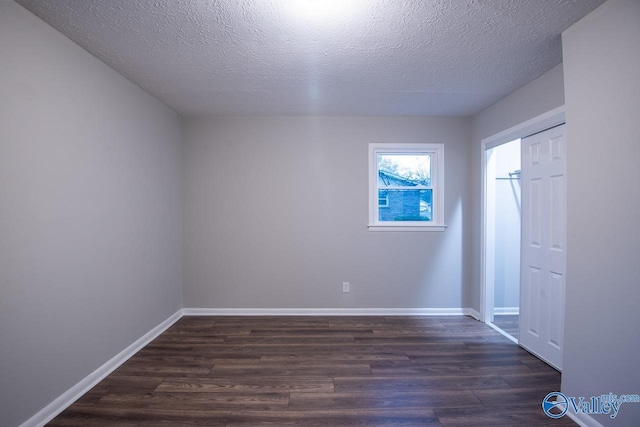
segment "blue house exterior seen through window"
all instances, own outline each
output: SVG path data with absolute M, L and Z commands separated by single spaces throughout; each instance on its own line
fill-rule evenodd
M 421 182 L 405 178 L 398 175 L 380 170 L 378 170 L 378 199 L 379 221 L 432 221 L 432 190 L 421 188 L 410 188 L 419 186 Z

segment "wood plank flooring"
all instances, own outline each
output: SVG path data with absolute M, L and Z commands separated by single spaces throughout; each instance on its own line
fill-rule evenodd
M 194 317 L 183 318 L 130 359 L 51 422 L 50 426 L 420 426 L 575 425 L 569 418 L 554 420 L 543 414 L 541 403 L 546 393 L 560 390 L 560 374 L 487 326 L 468 317 Z
M 519 332 L 519 315 L 494 315 L 494 325 L 498 327 L 504 331 L 509 334 L 517 340 Z

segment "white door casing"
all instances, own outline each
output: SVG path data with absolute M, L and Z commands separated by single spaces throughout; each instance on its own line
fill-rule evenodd
M 566 187 L 565 126 L 564 124 L 522 139 L 522 170 L 521 175 L 522 195 L 521 260 L 521 274 L 519 340 L 519 344 L 561 371 L 562 365 L 565 295 L 566 251 Z

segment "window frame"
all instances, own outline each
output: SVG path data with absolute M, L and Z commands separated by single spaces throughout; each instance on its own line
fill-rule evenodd
M 444 144 L 440 143 L 369 143 L 369 220 L 368 227 L 369 231 L 443 231 L 447 228 L 444 222 Z M 379 221 L 378 174 L 378 154 L 429 154 L 431 158 L 431 176 L 432 202 L 432 221 Z

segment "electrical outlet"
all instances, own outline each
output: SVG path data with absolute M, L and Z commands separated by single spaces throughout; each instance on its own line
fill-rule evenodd
M 345 293 L 349 293 L 350 291 L 350 283 L 348 282 L 343 282 L 342 285 L 342 292 Z

